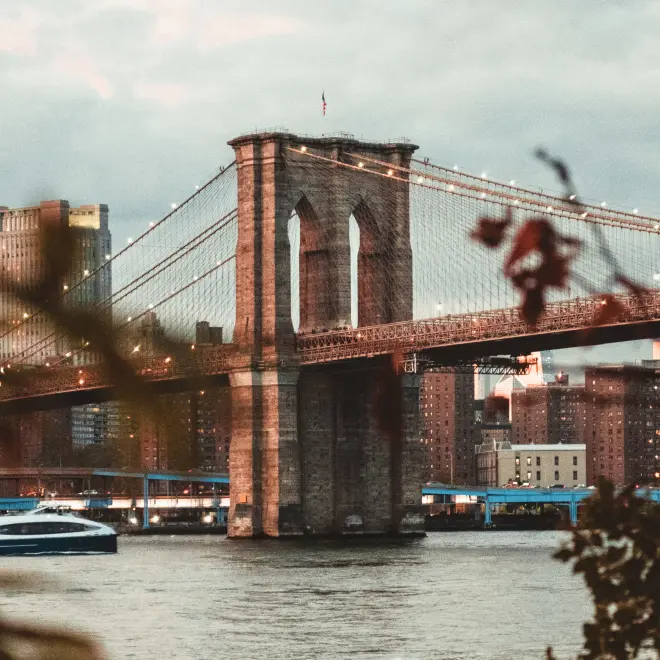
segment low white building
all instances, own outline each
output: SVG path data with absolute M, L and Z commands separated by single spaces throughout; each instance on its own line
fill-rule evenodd
M 532 486 L 547 487 L 557 484 L 561 484 L 567 487 L 586 485 L 586 444 L 512 444 L 508 441 L 485 443 L 476 447 L 476 464 L 477 484 L 482 486 L 501 487 L 513 482 L 520 484 L 527 483 Z

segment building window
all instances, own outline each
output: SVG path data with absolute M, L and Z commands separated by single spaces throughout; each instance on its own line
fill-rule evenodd
M 557 466 L 559 465 L 559 456 L 555 456 L 554 459 L 554 465 Z
M 531 457 L 527 457 L 527 465 L 531 467 L 532 461 Z
M 577 471 L 573 471 L 573 480 L 576 481 L 577 481 L 578 477 L 578 473 Z
M 532 474 L 529 470 L 527 473 L 527 479 L 528 483 L 530 481 L 532 477 Z
M 554 474 L 554 478 L 556 482 L 559 480 L 559 471 L 555 471 Z
M 540 471 L 536 471 L 536 480 L 539 481 L 541 480 L 541 473 Z
M 540 456 L 537 456 L 536 459 L 536 466 L 540 466 L 541 464 L 541 460 Z
M 575 456 L 573 458 L 573 465 L 576 466 L 578 465 L 578 458 L 579 457 Z

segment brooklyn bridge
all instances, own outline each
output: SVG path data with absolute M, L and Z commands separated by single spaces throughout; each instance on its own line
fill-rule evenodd
M 184 342 L 186 351 L 170 352 L 138 345 L 125 349 L 134 370 L 153 392 L 187 391 L 209 383 L 229 388 L 231 395 L 230 507 L 229 536 L 277 536 L 338 531 L 354 519 L 371 532 L 417 533 L 424 527 L 421 506 L 421 451 L 418 428 L 418 380 L 424 365 L 476 364 L 491 355 L 524 356 L 531 351 L 574 346 L 584 342 L 605 343 L 657 336 L 660 322 L 660 290 L 655 290 L 660 220 L 595 204 L 577 205 L 557 194 L 520 188 L 514 182 L 502 183 L 416 158 L 417 147 L 407 141 L 365 142 L 344 134 L 311 138 L 276 129 L 242 136 L 230 141 L 236 158 L 187 199 L 93 271 L 82 271 L 61 284 L 61 300 L 74 300 L 77 290 L 111 276 L 113 290 L 90 311 L 110 317 L 118 334 L 129 334 L 148 318 L 157 318 L 164 332 Z M 14 349 L 3 357 L 2 373 L 20 372 L 24 377 L 1 382 L 0 411 L 5 414 L 111 400 L 123 397 L 106 366 L 93 358 L 93 348 L 83 340 L 72 347 L 58 328 L 32 343 L 42 311 L 29 308 L 17 318 L 7 320 L 2 339 Z M 575 279 L 567 286 L 553 291 L 541 320 L 532 327 L 520 317 L 518 293 L 502 273 L 503 254 L 469 238 L 479 217 L 501 217 L 508 208 L 516 224 L 530 216 L 549 216 L 561 234 L 579 240 L 583 247 L 574 263 Z M 374 414 L 383 365 L 394 360 L 401 369 L 398 393 L 402 424 L 400 442 L 386 440 Z M 614 257 L 645 290 L 644 296 L 625 290 L 611 275 L 611 261 L 603 259 L 600 239 L 605 239 Z M 193 331 L 200 320 L 223 330 L 221 339 L 200 342 Z M 614 304 L 617 310 L 594 328 L 605 306 Z M 55 356 L 44 363 L 36 358 L 44 355 Z

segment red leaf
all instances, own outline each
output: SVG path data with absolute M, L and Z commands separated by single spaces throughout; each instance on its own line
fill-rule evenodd
M 506 416 L 508 419 L 509 411 L 509 400 L 505 397 L 497 395 L 489 395 L 484 402 L 484 412 L 485 420 L 491 420 L 495 419 L 499 416 Z
M 536 271 L 539 284 L 544 287 L 553 287 L 560 288 L 565 286 L 569 275 L 569 259 L 555 254 L 548 262 L 542 264 Z
M 594 320 L 594 325 L 597 326 L 606 325 L 619 319 L 625 312 L 625 308 L 610 294 L 603 296 L 601 302 L 601 306 Z
M 538 286 L 533 288 L 527 289 L 524 292 L 523 302 L 521 306 L 521 315 L 524 321 L 533 327 L 536 325 L 543 311 L 545 305 L 544 296 L 544 291 L 543 287 Z
M 549 287 L 559 288 L 564 287 L 570 274 L 568 266 L 577 253 L 577 249 L 566 255 L 559 248 L 576 248 L 580 245 L 580 240 L 557 234 L 551 223 L 544 218 L 530 218 L 523 225 L 514 237 L 513 245 L 504 265 L 504 273 L 522 293 L 521 317 L 531 326 L 536 325 L 543 311 L 545 303 L 545 290 Z M 521 263 L 532 254 L 540 256 L 540 264 L 534 268 L 522 268 Z
M 554 230 L 548 221 L 544 219 L 528 219 L 518 231 L 515 236 L 513 246 L 505 263 L 505 274 L 510 270 L 514 264 L 536 251 L 540 252 L 545 256 L 550 256 L 555 254 L 556 248 L 556 240 Z
M 472 239 L 480 242 L 490 248 L 498 247 L 506 235 L 506 231 L 512 221 L 512 211 L 508 207 L 504 219 L 500 220 L 488 217 L 481 217 L 478 221 L 478 226 L 471 234 Z

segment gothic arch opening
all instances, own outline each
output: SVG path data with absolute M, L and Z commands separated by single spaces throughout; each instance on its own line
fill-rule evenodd
M 291 297 L 291 316 L 294 330 L 304 332 L 329 329 L 333 324 L 331 320 L 336 316 L 336 294 L 332 274 L 331 251 L 328 244 L 328 239 L 322 223 L 307 197 L 303 195 L 296 205 L 288 226 L 290 247 Z
M 352 213 L 349 218 L 349 234 L 350 256 L 350 283 L 351 305 L 351 327 L 358 327 L 358 312 L 359 308 L 358 293 L 358 257 L 360 246 L 360 227 L 355 217 Z
M 289 241 L 290 281 L 290 293 L 291 319 L 294 332 L 298 333 L 300 322 L 299 272 L 300 229 L 300 219 L 294 209 L 289 219 L 287 230 Z
M 387 238 L 376 217 L 362 199 L 355 208 L 351 217 L 355 220 L 359 233 L 359 246 L 356 252 L 356 261 L 357 321 L 354 325 L 365 326 L 386 323 L 391 320 L 391 305 L 388 266 L 388 259 L 389 253 L 386 242 Z

